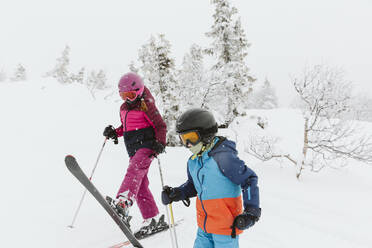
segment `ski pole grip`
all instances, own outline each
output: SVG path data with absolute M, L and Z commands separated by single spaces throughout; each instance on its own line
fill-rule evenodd
M 118 144 L 118 139 L 117 136 L 114 140 L 114 144 Z

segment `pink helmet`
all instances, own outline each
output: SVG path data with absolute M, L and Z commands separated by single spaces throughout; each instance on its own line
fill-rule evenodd
M 129 73 L 124 74 L 121 78 L 118 85 L 119 91 L 120 92 L 136 91 L 136 97 L 141 96 L 144 90 L 144 84 L 142 79 L 140 76 L 133 72 L 129 72 Z

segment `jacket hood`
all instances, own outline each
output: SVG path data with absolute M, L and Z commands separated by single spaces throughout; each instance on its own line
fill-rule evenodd
M 219 139 L 215 145 L 209 153 L 210 157 L 211 156 L 217 153 L 224 152 L 232 152 L 237 153 L 236 147 L 236 143 L 233 141 L 229 140 L 224 137 L 216 137 Z

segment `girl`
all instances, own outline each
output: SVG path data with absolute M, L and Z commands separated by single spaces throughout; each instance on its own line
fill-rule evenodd
M 163 152 L 166 145 L 166 125 L 161 116 L 157 108 L 153 97 L 147 87 L 145 87 L 142 78 L 136 74 L 131 72 L 122 76 L 118 85 L 120 97 L 125 101 L 120 108 L 120 112 L 121 126 L 115 129 L 111 125 L 105 128 L 104 132 L 104 136 L 115 140 L 119 137 L 123 136 L 127 152 L 130 158 L 128 168 L 125 176 L 116 196 L 118 200 L 116 206 L 121 208 L 128 217 L 129 209 L 133 204 L 136 201 L 144 220 L 143 226 L 147 226 L 154 223 L 154 218 L 160 213 L 149 188 L 149 183 L 147 175 L 150 165 L 155 156 Z

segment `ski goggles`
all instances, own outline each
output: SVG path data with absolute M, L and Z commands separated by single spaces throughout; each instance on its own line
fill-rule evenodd
M 119 92 L 119 93 L 121 97 L 124 101 L 128 100 L 133 101 L 137 98 L 137 91 L 127 91 L 125 92 Z
M 184 146 L 189 147 L 192 145 L 195 145 L 199 143 L 201 139 L 199 132 L 197 131 L 191 130 L 193 131 L 189 131 L 182 133 L 179 134 L 179 137 L 181 141 Z

